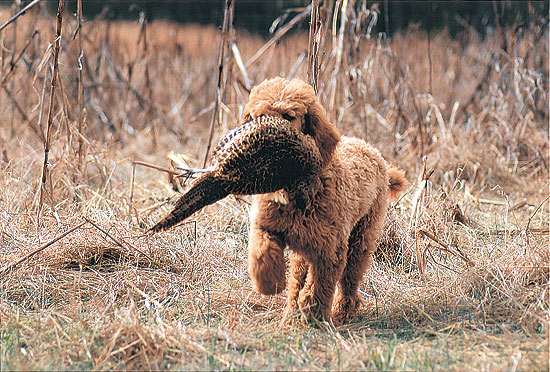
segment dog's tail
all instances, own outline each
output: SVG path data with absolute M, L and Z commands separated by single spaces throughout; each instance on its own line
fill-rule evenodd
M 387 173 L 389 182 L 389 189 L 388 196 L 391 201 L 396 200 L 401 192 L 405 191 L 408 186 L 408 182 L 405 176 L 405 172 L 402 170 L 392 165 L 388 165 L 387 169 Z

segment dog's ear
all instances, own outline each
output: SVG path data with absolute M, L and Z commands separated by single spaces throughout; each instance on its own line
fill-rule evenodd
M 318 147 L 324 163 L 327 164 L 330 160 L 333 151 L 341 137 L 341 136 L 338 130 L 329 120 L 323 107 L 317 102 L 315 102 L 309 107 L 307 112 L 304 116 L 304 121 L 302 129 L 302 132 L 313 137 Z
M 304 117 L 304 123 L 302 128 L 302 132 L 307 135 L 309 135 L 313 137 L 314 132 L 313 131 L 313 126 L 312 119 L 310 114 L 306 113 Z

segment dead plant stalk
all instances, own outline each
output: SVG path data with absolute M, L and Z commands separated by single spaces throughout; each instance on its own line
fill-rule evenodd
M 313 0 L 312 2 L 310 27 L 309 32 L 308 57 L 308 72 L 307 70 L 308 81 L 313 87 L 316 93 L 318 93 L 318 89 L 319 53 L 319 46 L 321 30 L 321 25 L 319 15 L 319 0 Z
M 129 159 L 124 159 L 123 161 L 119 162 L 119 164 L 126 161 L 130 160 L 132 163 L 132 169 L 130 185 L 129 210 L 129 217 L 133 211 L 136 217 L 136 220 L 138 220 L 138 214 L 136 209 L 134 205 L 134 192 L 135 178 L 136 166 L 139 165 L 155 169 L 164 172 L 168 173 L 169 175 L 176 176 L 180 175 L 182 173 L 163 167 L 157 166 L 157 165 L 140 161 L 136 161 Z
M 79 51 L 78 62 L 77 64 L 79 73 L 78 78 L 78 131 L 79 135 L 78 144 L 78 168 L 81 176 L 82 176 L 83 166 L 82 162 L 83 142 L 82 136 L 83 134 L 83 112 L 84 108 L 83 101 L 83 81 L 82 83 L 83 75 L 83 70 L 82 59 L 84 58 L 83 54 L 82 37 L 82 0 L 78 0 L 77 6 L 78 28 L 78 47 Z
M 331 89 L 331 97 L 329 105 L 329 113 L 334 111 L 337 99 L 337 95 L 340 84 L 340 73 L 342 66 L 342 60 L 344 49 L 344 42 L 346 30 L 348 22 L 348 0 L 343 0 L 340 10 L 341 12 L 340 28 L 338 32 L 338 36 L 336 36 L 336 27 L 338 19 L 337 15 L 339 8 L 338 4 L 335 8 L 333 20 L 333 45 L 335 45 L 332 52 L 335 59 L 335 64 L 330 81 Z
M 215 105 L 211 120 L 208 140 L 207 147 L 204 159 L 203 167 L 206 167 L 213 137 L 216 120 L 218 117 L 218 125 L 220 120 L 218 116 L 223 100 L 223 92 L 225 89 L 225 83 L 223 78 L 224 66 L 224 56 L 230 27 L 232 26 L 233 10 L 234 5 L 232 0 L 225 0 L 225 5 L 224 18 L 222 30 L 222 35 L 219 46 L 218 57 L 218 70 L 217 87 Z
M 19 17 L 23 15 L 30 9 L 39 3 L 42 0 L 34 0 L 26 6 L 7 21 L 0 26 L 0 32 L 10 24 L 16 21 Z
M 55 101 L 55 91 L 58 72 L 58 64 L 60 47 L 62 27 L 64 4 L 64 0 L 59 0 L 57 15 L 57 20 L 55 44 L 54 56 L 54 60 L 51 83 L 50 103 L 49 110 L 45 145 L 44 156 L 44 160 L 42 174 L 40 195 L 38 211 L 39 216 L 42 208 L 48 174 L 48 162 L 51 138 L 51 129 L 53 124 L 53 120 Z
M 146 14 L 142 12 L 140 16 L 141 31 L 143 43 L 143 57 L 145 61 L 145 77 L 146 93 L 148 102 L 146 112 L 146 119 L 151 127 L 152 141 L 152 151 L 155 151 L 157 148 L 157 131 L 154 122 L 154 114 L 153 91 L 150 75 L 149 66 L 148 50 L 147 35 L 147 20 L 145 15 Z
M 1 82 L 0 81 L 0 85 L 4 86 L 9 78 L 13 72 L 15 68 L 15 67 L 29 46 L 32 41 L 34 40 L 35 36 L 39 34 L 39 30 L 35 30 L 31 36 L 27 41 L 25 45 L 19 54 L 17 58 L 16 58 L 11 62 L 10 63 L 10 67 L 8 71 L 4 76 Z
M 530 247 L 529 233 L 530 229 L 530 224 L 533 218 L 536 214 L 546 202 L 550 199 L 550 195 L 549 195 L 542 201 L 531 215 L 528 220 L 525 230 L 526 242 L 527 247 Z
M 310 14 L 311 10 L 311 4 L 305 10 L 298 14 L 290 21 L 283 27 L 276 32 L 274 36 L 259 49 L 247 62 L 246 67 L 252 66 L 265 52 L 267 50 L 286 34 L 295 25 L 301 21 Z

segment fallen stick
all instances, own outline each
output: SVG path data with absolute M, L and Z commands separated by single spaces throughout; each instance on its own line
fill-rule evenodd
M 141 161 L 132 160 L 131 158 L 127 158 L 117 162 L 117 165 L 127 161 L 131 161 L 132 165 L 132 173 L 130 182 L 131 186 L 129 201 L 129 210 L 130 216 L 133 209 L 136 214 L 137 219 L 137 212 L 133 204 L 134 191 L 135 171 L 137 165 L 148 167 L 162 172 L 168 173 L 170 178 L 174 177 L 186 177 L 188 178 L 194 175 L 194 173 L 203 173 L 207 170 L 200 169 L 180 168 L 181 172 L 153 164 Z
M 89 223 L 95 228 L 104 234 L 109 238 L 117 245 L 122 248 L 124 248 L 124 245 L 110 234 L 109 232 L 102 228 L 91 220 L 85 217 L 82 217 L 86 220 L 85 221 Z M 133 249 L 134 249 L 141 254 L 151 262 L 153 262 L 153 260 L 146 254 L 141 250 L 132 244 L 125 242 L 125 243 Z
M 47 243 L 41 246 L 17 261 L 7 266 L 0 271 L 0 279 L 2 279 L 6 273 L 31 257 L 45 249 L 63 238 L 81 227 L 89 222 L 87 220 L 74 227 L 62 234 L 53 239 Z

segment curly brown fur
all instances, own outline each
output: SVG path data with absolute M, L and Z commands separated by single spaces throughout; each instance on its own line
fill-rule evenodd
M 291 251 L 290 276 L 288 281 L 285 317 L 291 317 L 297 310 L 304 321 L 325 320 L 332 318 L 336 324 L 341 324 L 353 316 L 361 304 L 358 287 L 365 272 L 371 264 L 376 241 L 382 229 L 389 198 L 394 198 L 405 189 L 407 183 L 401 170 L 387 165 L 378 150 L 358 138 L 342 137 L 337 129 L 328 119 L 324 109 L 319 103 L 312 87 L 299 79 L 289 80 L 276 78 L 265 81 L 253 89 L 243 114 L 243 122 L 265 115 L 278 116 L 289 120 L 294 127 L 313 137 L 323 158 L 323 168 L 317 190 L 310 204 L 303 208 L 298 208 L 293 194 L 289 193 L 283 199 L 276 193 L 255 196 L 250 215 L 251 227 L 249 245 L 249 272 L 256 290 L 264 294 L 273 294 L 281 292 L 285 286 L 285 264 L 283 252 L 287 246 Z

